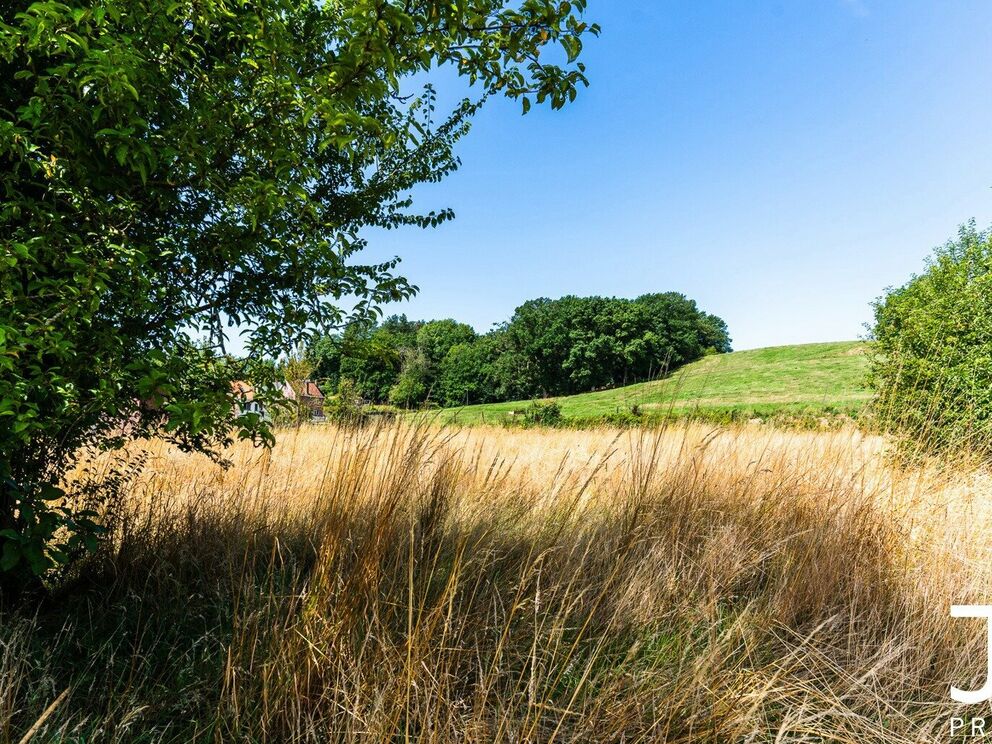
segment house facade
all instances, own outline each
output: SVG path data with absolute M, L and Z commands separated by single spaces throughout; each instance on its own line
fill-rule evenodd
M 236 412 L 240 415 L 251 413 L 257 414 L 263 418 L 268 418 L 267 411 L 260 401 L 256 400 L 254 387 L 249 383 L 245 381 L 233 381 L 231 384 L 231 389 L 238 401 L 236 408 Z
M 298 402 L 309 411 L 311 421 L 325 421 L 324 407 L 325 403 L 325 396 L 315 381 L 307 379 L 300 381 L 285 381 L 282 388 L 282 395 L 289 400 Z

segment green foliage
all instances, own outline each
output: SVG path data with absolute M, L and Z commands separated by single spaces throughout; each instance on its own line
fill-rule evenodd
M 650 294 L 635 300 L 595 297 L 566 297 L 558 300 L 538 299 L 523 304 L 505 326 L 478 337 L 470 326 L 449 319 L 426 322 L 409 322 L 403 315 L 376 326 L 352 324 L 339 337 L 321 339 L 310 353 L 333 361 L 322 366 L 327 376 L 342 374 L 351 377 L 370 401 L 413 407 L 431 400 L 447 407 L 573 393 L 613 387 L 659 376 L 707 354 L 730 351 L 730 341 L 724 321 L 698 309 L 695 302 L 678 293 Z
M 493 336 L 489 335 L 480 338 L 476 341 L 457 344 L 450 349 L 442 361 L 437 386 L 437 396 L 443 405 L 448 406 L 465 405 L 489 402 L 497 399 L 496 370 L 494 363 L 498 352 L 498 348 Z
M 425 322 L 417 330 L 413 346 L 401 350 L 403 361 L 401 372 L 389 395 L 390 402 L 407 408 L 424 403 L 434 393 L 435 398 L 444 399 L 446 393 L 439 389 L 439 377 L 443 370 L 443 364 L 452 348 L 459 345 L 471 343 L 476 337 L 474 330 L 469 326 L 450 319 Z
M 621 385 L 656 377 L 701 357 L 709 350 L 730 351 L 730 341 L 723 321 L 700 311 L 694 302 L 677 293 L 645 295 L 635 300 L 613 298 L 568 296 L 557 300 L 541 299 L 530 301 L 519 307 L 506 327 L 508 343 L 522 363 L 510 365 L 503 373 L 513 378 L 512 383 L 524 397 L 572 394 Z
M 380 324 L 364 321 L 350 322 L 341 334 L 319 336 L 307 351 L 315 361 L 314 377 L 325 382 L 331 390 L 337 386 L 339 378 L 347 378 L 353 382 L 359 394 L 367 400 L 380 403 L 388 400 L 389 392 L 399 379 L 403 359 L 402 350 L 416 346 L 416 334 L 422 323 L 409 321 L 404 314 L 387 318 Z
M 476 337 L 474 330 L 468 325 L 449 319 L 431 321 L 423 324 L 418 330 L 416 336 L 416 346 L 424 356 L 427 363 L 432 367 L 436 369 L 455 345 L 474 341 Z
M 306 350 L 306 357 L 313 366 L 313 374 L 315 378 L 327 385 L 329 389 L 335 389 L 338 385 L 341 373 L 342 349 L 341 339 L 333 335 L 322 335 L 312 341 Z
M 276 382 L 281 390 L 287 384 L 297 393 L 301 391 L 304 382 L 313 378 L 316 365 L 312 356 L 303 349 L 298 347 L 281 358 L 276 366 Z M 297 426 L 312 421 L 313 410 L 301 396 L 290 398 L 280 391 L 278 398 L 270 402 L 267 409 L 273 423 L 278 426 Z
M 272 357 L 344 322 L 343 298 L 355 298 L 354 314 L 370 318 L 382 303 L 409 297 L 416 289 L 395 272 L 397 261 L 357 263 L 368 227 L 433 226 L 452 217 L 450 211 L 411 212 L 410 189 L 421 183 L 438 181 L 458 167 L 453 148 L 486 98 L 495 94 L 561 108 L 587 80 L 577 59 L 583 35 L 599 31 L 581 20 L 586 1 L 421 0 L 403 3 L 366 0 L 96 0 L 82 5 L 16 0 L 0 5 L 0 543 L 7 565 L 44 568 L 49 561 L 32 560 L 60 527 L 92 535 L 83 522 L 59 521 L 54 491 L 80 448 L 161 432 L 187 449 L 218 452 L 236 434 L 263 443 L 271 437 L 261 416 L 239 416 L 230 381 L 250 378 L 251 369 L 223 354 L 226 328 L 242 328 L 250 358 Z M 408 87 L 440 65 L 454 69 L 477 93 L 443 116 L 429 85 L 417 96 Z M 210 347 L 191 344 L 190 336 L 211 338 Z
M 973 222 L 961 227 L 958 238 L 935 250 L 924 272 L 903 286 L 890 291 L 875 303 L 875 321 L 872 334 L 876 342 L 871 359 L 871 380 L 879 395 L 877 411 L 883 423 L 905 434 L 923 451 L 939 452 L 964 447 L 992 455 L 992 232 L 977 230 Z
M 604 424 L 620 428 L 624 428 L 641 426 L 646 423 L 639 405 L 633 404 L 625 409 L 611 412 L 604 415 L 601 420 Z
M 647 308 L 652 320 L 654 332 L 665 341 L 671 366 L 676 367 L 694 360 L 707 353 L 729 353 L 732 349 L 727 324 L 717 316 L 700 311 L 694 301 L 679 293 L 668 292 L 644 295 L 637 299 L 636 303 Z
M 395 385 L 390 389 L 388 400 L 393 405 L 405 408 L 413 408 L 427 399 L 430 392 L 431 373 L 429 363 L 423 352 L 416 348 L 408 348 L 403 350 L 403 357 L 402 370 Z
M 529 425 L 544 426 L 555 426 L 559 425 L 563 422 L 562 409 L 558 402 L 551 400 L 546 401 L 534 401 L 526 408 L 523 414 L 524 422 Z
M 357 386 L 348 378 L 341 378 L 338 385 L 336 395 L 328 399 L 325 405 L 325 414 L 329 420 L 345 425 L 357 425 L 365 422 L 368 417 L 363 400 L 358 392 Z

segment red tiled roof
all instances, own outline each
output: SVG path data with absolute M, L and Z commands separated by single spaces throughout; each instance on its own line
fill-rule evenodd
M 325 397 L 324 395 L 315 382 L 308 380 L 304 380 L 300 388 L 300 396 L 321 399 Z

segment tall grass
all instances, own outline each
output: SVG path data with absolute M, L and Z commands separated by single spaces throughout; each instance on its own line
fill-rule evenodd
M 657 431 L 448 430 L 398 423 L 358 429 L 315 428 L 283 433 L 274 452 L 237 448 L 230 471 L 156 444 L 149 467 L 118 517 L 108 546 L 77 569 L 39 606 L 5 607 L 0 618 L 0 741 L 16 741 L 34 725 L 43 741 L 326 741 L 517 742 L 946 741 L 950 715 L 961 715 L 948 698 L 948 685 L 979 687 L 985 674 L 984 628 L 948 617 L 948 604 L 981 600 L 989 594 L 988 538 L 967 526 L 981 523 L 991 482 L 979 469 L 901 469 L 886 458 L 884 442 L 855 432 L 787 433 L 758 427 L 720 429 L 693 424 Z

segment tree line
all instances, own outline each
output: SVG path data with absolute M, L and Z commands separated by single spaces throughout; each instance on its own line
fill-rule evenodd
M 574 394 L 652 379 L 710 353 L 730 352 L 731 341 L 725 321 L 700 309 L 695 302 L 679 292 L 651 293 L 634 299 L 568 296 L 558 299 L 541 298 L 524 302 L 508 321 L 481 335 L 470 326 L 452 319 L 415 321 L 398 314 L 378 322 L 354 321 L 340 332 L 319 336 L 306 351 L 316 376 L 332 391 L 345 379 L 368 401 L 410 408 L 430 404 L 453 406 Z

